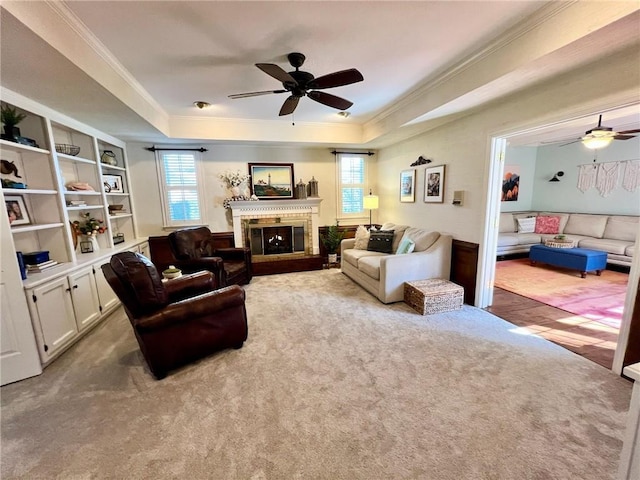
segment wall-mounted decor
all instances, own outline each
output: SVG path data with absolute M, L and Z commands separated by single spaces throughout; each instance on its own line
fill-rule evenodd
M 415 169 L 401 171 L 400 177 L 400 202 L 408 203 L 415 202 Z
M 10 226 L 27 225 L 31 223 L 31 222 L 23 197 L 19 195 L 5 195 L 5 204 L 9 220 Z
M 122 180 L 122 176 L 118 175 L 103 175 L 104 186 L 105 192 L 110 193 L 124 193 L 123 185 Z
M 427 159 L 422 156 L 419 156 L 417 160 L 410 165 L 412 167 L 427 164 L 432 162 L 432 160 L 431 159 Z
M 503 177 L 501 201 L 505 202 L 510 201 L 517 201 L 518 199 L 520 175 L 520 166 L 506 166 L 505 168 Z
M 425 183 L 424 202 L 429 203 L 442 203 L 443 199 L 445 175 L 445 165 L 440 166 L 425 168 Z
M 596 188 L 602 197 L 606 197 L 616 188 L 620 186 L 629 192 L 634 192 L 640 185 L 640 160 L 627 160 L 629 161 L 593 163 L 579 165 L 577 188 L 583 193 L 592 188 Z
M 251 192 L 261 200 L 294 198 L 294 172 L 292 163 L 249 163 L 249 171 L 251 182 Z

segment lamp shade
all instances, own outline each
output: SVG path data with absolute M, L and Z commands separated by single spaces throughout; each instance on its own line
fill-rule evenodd
M 582 140 L 583 145 L 590 149 L 596 149 L 603 148 L 607 146 L 611 143 L 614 138 L 613 136 L 585 136 Z
M 368 210 L 378 209 L 379 203 L 379 199 L 377 195 L 367 195 L 363 197 L 363 203 L 364 209 L 370 209 Z

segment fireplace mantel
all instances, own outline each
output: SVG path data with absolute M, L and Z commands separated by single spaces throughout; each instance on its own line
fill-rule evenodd
M 236 246 L 246 246 L 243 236 L 242 220 L 270 216 L 274 216 L 294 213 L 302 215 L 309 215 L 311 219 L 312 245 L 312 250 L 314 255 L 319 255 L 319 209 L 322 199 L 318 198 L 308 198 L 310 199 L 276 200 L 246 201 L 238 201 L 230 202 L 230 207 L 232 211 L 234 238 Z

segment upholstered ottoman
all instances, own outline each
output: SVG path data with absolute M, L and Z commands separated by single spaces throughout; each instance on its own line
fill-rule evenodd
M 464 291 L 463 287 L 449 281 L 442 279 L 428 279 L 424 280 L 413 281 L 404 283 L 404 301 L 418 312 L 423 315 L 439 313 L 458 309 L 462 308 Z
M 580 271 L 582 279 L 586 277 L 587 272 L 594 271 L 599 276 L 606 267 L 607 261 L 607 253 L 602 251 L 579 248 L 555 248 L 542 245 L 534 245 L 530 247 L 529 258 L 532 265 L 537 262 L 541 262 L 556 266 Z

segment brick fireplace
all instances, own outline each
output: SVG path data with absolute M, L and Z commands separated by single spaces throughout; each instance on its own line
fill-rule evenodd
M 230 206 L 232 211 L 234 238 L 236 246 L 251 247 L 253 263 L 280 260 L 319 254 L 319 208 L 322 200 L 317 198 L 310 199 L 243 201 L 232 202 Z

